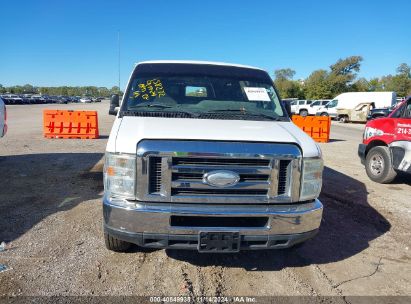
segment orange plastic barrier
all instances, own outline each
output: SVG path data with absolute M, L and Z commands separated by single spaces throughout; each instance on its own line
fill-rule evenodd
M 292 121 L 300 128 L 317 142 L 328 142 L 330 137 L 331 119 L 330 117 L 320 116 L 308 116 L 304 117 L 297 115 L 292 115 Z
M 99 138 L 98 122 L 97 111 L 83 111 L 61 110 L 43 110 L 43 125 L 44 137 L 49 138 L 70 138 L 93 139 Z

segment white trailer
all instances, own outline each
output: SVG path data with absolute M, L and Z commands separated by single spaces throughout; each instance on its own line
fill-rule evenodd
M 387 108 L 392 106 L 396 104 L 396 92 L 349 92 L 340 94 L 333 99 L 328 105 L 317 110 L 317 115 L 336 117 L 337 113 L 337 109 L 353 109 L 361 103 L 373 103 L 376 108 Z

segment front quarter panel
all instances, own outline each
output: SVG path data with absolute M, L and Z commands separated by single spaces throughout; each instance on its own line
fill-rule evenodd
M 384 142 L 387 145 L 394 141 L 395 134 L 394 133 L 394 123 L 393 119 L 387 118 L 382 118 L 378 119 L 372 120 L 366 123 L 363 144 L 369 145 L 372 141 L 376 141 L 376 140 Z
M 121 125 L 122 119 L 117 116 L 114 122 L 111 130 L 106 148 L 106 152 L 110 152 L 113 153 L 117 152 L 116 147 L 116 141 L 117 135 Z
M 303 156 L 308 158 L 317 157 L 321 156 L 322 153 L 320 148 L 318 144 L 308 135 L 293 123 L 291 122 L 289 123 L 280 125 L 284 130 L 286 132 L 290 133 L 295 139 L 296 143 L 300 146 L 302 150 Z

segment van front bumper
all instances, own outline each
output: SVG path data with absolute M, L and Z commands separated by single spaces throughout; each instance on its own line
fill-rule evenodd
M 104 197 L 103 202 L 104 224 L 105 231 L 116 238 L 144 247 L 186 249 L 198 249 L 200 232 L 217 232 L 238 233 L 240 237 L 240 249 L 272 249 L 289 247 L 313 237 L 318 231 L 321 222 L 323 207 L 319 200 L 295 204 L 279 205 L 236 205 L 186 204 L 154 203 L 131 201 L 115 198 Z M 244 225 L 234 225 L 237 221 Z M 224 225 L 225 218 L 228 225 Z M 219 223 L 217 226 L 212 223 Z

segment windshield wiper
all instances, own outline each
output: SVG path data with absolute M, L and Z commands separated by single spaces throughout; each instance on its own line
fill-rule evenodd
M 128 108 L 129 109 L 142 108 L 147 107 L 151 108 L 149 107 L 164 108 L 173 108 L 173 106 L 163 104 L 159 103 L 152 103 L 148 104 L 142 104 L 133 106 Z
M 208 114 L 213 114 L 223 112 L 229 113 L 231 112 L 236 113 L 240 113 L 245 116 L 261 117 L 276 121 L 280 121 L 285 120 L 285 117 L 277 116 L 273 116 L 261 113 L 251 113 L 244 110 L 238 109 L 219 109 L 221 110 L 217 110 L 206 112 Z
M 127 116 L 142 116 L 147 115 L 143 113 L 152 114 L 153 114 L 159 117 L 161 117 L 165 115 L 179 115 L 184 114 L 189 116 L 190 117 L 194 118 L 198 118 L 200 114 L 187 111 L 181 110 L 178 109 L 174 110 L 176 108 L 172 107 L 169 107 L 173 110 L 167 110 L 163 111 L 159 110 L 145 110 L 135 109 L 135 107 L 131 107 L 133 108 L 129 108 L 129 110 L 120 112 L 120 115 Z

